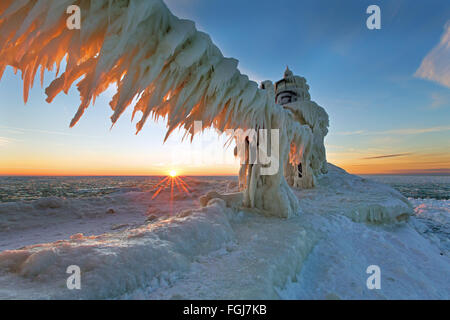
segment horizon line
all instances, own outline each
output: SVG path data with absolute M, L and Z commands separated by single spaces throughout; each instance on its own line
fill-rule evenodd
M 166 174 L 0 174 L 0 177 L 164 177 L 169 176 Z M 450 171 L 436 172 L 423 172 L 418 171 L 414 172 L 396 172 L 364 173 L 354 173 L 346 171 L 347 173 L 358 176 L 364 175 L 365 176 L 379 176 L 386 175 L 409 176 L 450 176 Z M 239 174 L 208 174 L 181 174 L 177 176 L 184 177 L 237 177 Z

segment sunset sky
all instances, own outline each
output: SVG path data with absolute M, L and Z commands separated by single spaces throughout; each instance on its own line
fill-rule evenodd
M 287 65 L 294 73 L 307 78 L 312 99 L 325 108 L 331 118 L 326 144 L 328 161 L 356 174 L 450 174 L 450 1 L 376 1 L 381 9 L 381 30 L 368 30 L 366 26 L 366 8 L 375 1 L 275 1 L 261 0 L 256 1 L 166 0 L 167 5 L 175 15 L 195 21 L 198 29 L 208 33 L 224 55 L 238 59 L 241 72 L 258 82 L 268 79 L 278 81 Z M 135 124 L 130 121 L 132 107 L 128 109 L 111 130 L 109 101 L 114 93 L 114 88 L 108 89 L 85 114 L 74 128 L 69 129 L 69 124 L 79 105 L 79 94 L 74 86 L 67 96 L 58 95 L 51 104 L 45 102 L 46 96 L 38 81 L 32 90 L 27 105 L 23 103 L 20 71 L 16 76 L 9 67 L 0 82 L 0 175 L 166 175 L 171 169 L 185 175 L 237 174 L 239 163 L 234 159 L 232 148 L 222 149 L 226 139 L 209 130 L 192 143 L 180 141 L 184 132 L 175 133 L 164 145 L 165 123 L 149 121 L 139 134 L 135 135 Z M 54 75 L 47 73 L 44 86 L 48 86 Z

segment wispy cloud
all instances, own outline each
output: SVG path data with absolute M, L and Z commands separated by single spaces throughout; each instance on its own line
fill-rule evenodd
M 355 131 L 351 131 L 339 132 L 335 133 L 338 135 L 342 135 L 346 136 L 351 135 L 357 135 L 366 134 L 366 131 L 362 130 L 359 130 Z
M 0 126 L 0 131 L 4 132 L 5 133 L 16 135 L 21 135 L 25 133 L 23 130 L 15 129 L 8 129 L 2 126 Z
M 450 19 L 446 24 L 444 28 L 444 32 L 438 45 L 431 50 L 425 57 L 422 62 L 419 68 L 415 73 L 415 76 L 437 82 L 442 85 L 450 88 Z
M 450 126 L 436 126 L 438 127 L 420 128 L 416 128 L 398 129 L 388 130 L 384 131 L 374 132 L 374 134 L 390 134 L 409 135 L 420 134 L 424 133 L 437 132 L 441 132 L 450 130 Z
M 344 132 L 337 132 L 336 135 L 411 135 L 427 133 L 448 131 L 450 130 L 450 126 L 435 126 L 437 127 L 419 128 L 412 128 L 396 129 L 380 131 L 367 131 L 363 130 Z
M 4 146 L 10 143 L 11 141 L 11 139 L 4 137 L 0 137 L 0 147 Z
M 429 105 L 429 109 L 439 109 L 445 106 L 450 106 L 450 95 L 436 92 L 434 92 L 431 94 L 431 98 L 432 102 L 430 106 Z
M 96 136 L 85 135 L 81 134 L 74 134 L 65 132 L 55 131 L 44 130 L 38 129 L 22 128 L 12 127 L 0 125 L 0 130 L 6 131 L 10 133 L 20 134 L 24 134 L 26 132 L 39 133 L 43 134 L 56 135 L 70 136 L 79 137 L 86 137 L 95 138 Z
M 397 154 L 391 154 L 375 156 L 362 158 L 362 159 L 366 160 L 377 159 L 389 158 L 400 157 L 405 156 L 412 155 L 412 153 L 401 153 Z

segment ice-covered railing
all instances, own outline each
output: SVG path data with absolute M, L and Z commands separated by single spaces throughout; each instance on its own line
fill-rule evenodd
M 146 0 L 116 1 L 106 0 L 84 1 L 61 0 L 31 1 L 1 1 L 1 36 L 0 67 L 2 71 L 8 64 L 21 71 L 24 82 L 24 100 L 28 100 L 28 93 L 39 67 L 43 78 L 44 69 L 51 70 L 55 64 L 59 67 L 63 59 L 67 58 L 66 70 L 54 80 L 46 90 L 48 103 L 61 91 L 67 92 L 76 80 L 83 78 L 77 85 L 82 102 L 70 126 L 75 125 L 89 105 L 112 84 L 117 84 L 118 89 L 110 104 L 114 112 L 111 119 L 114 124 L 135 98 L 139 97 L 133 113 L 142 111 L 142 118 L 137 124 L 137 131 L 141 130 L 148 117 L 168 116 L 168 135 L 173 129 L 182 126 L 192 133 L 194 120 L 202 120 L 205 127 L 215 126 L 219 129 L 242 127 L 252 127 L 265 122 L 265 110 L 274 112 L 275 105 L 257 88 L 257 84 L 241 74 L 237 68 L 238 60 L 224 57 L 207 34 L 197 31 L 193 22 L 176 18 L 160 0 Z M 73 4 L 79 5 L 82 21 L 80 30 L 68 30 L 66 8 Z
M 197 31 L 194 22 L 176 18 L 161 0 L 2 0 L 0 4 L 0 76 L 8 65 L 22 72 L 25 103 L 36 75 L 39 70 L 42 84 L 45 71 L 57 67 L 56 78 L 46 89 L 47 101 L 51 102 L 61 91 L 66 93 L 77 80 L 81 103 L 69 126 L 74 126 L 91 103 L 111 85 L 117 85 L 117 92 L 109 103 L 113 111 L 111 118 L 113 125 L 135 99 L 133 118 L 139 110 L 142 116 L 135 126 L 139 133 L 148 118 L 166 118 L 168 127 L 166 139 L 175 128 L 184 128 L 193 138 L 194 132 L 194 121 L 202 121 L 204 128 L 213 127 L 220 130 L 262 128 L 280 130 L 279 153 L 279 169 L 277 175 L 261 177 L 258 164 L 247 172 L 248 183 L 244 205 L 285 217 L 293 215 L 297 212 L 297 200 L 288 187 L 284 175 L 284 168 L 288 161 L 309 150 L 307 161 L 317 159 L 323 163 L 323 150 L 314 146 L 318 141 L 301 126 L 290 111 L 275 103 L 272 93 L 258 88 L 257 84 L 238 71 L 238 60 L 224 57 L 207 34 Z M 72 31 L 67 28 L 67 7 L 77 4 L 81 13 L 81 29 Z M 63 58 L 66 62 L 64 73 L 59 72 Z

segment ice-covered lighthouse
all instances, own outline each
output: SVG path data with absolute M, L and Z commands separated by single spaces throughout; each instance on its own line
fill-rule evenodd
M 293 74 L 291 70 L 287 66 L 283 78 L 275 83 L 275 99 L 277 104 L 283 105 L 300 100 L 310 100 L 309 87 L 306 83 L 306 79 L 302 77 Z
M 327 165 L 324 138 L 328 132 L 329 119 L 325 110 L 311 99 L 305 77 L 294 75 L 292 71 L 286 68 L 283 78 L 274 84 L 271 80 L 262 81 L 260 89 L 277 111 L 267 116 L 270 129 L 279 131 L 278 149 L 279 158 L 277 162 L 278 169 L 274 175 L 265 175 L 261 174 L 264 164 L 249 164 L 245 160 L 249 157 L 241 155 L 241 167 L 239 173 L 239 183 L 240 189 L 243 193 L 243 207 L 256 208 L 280 217 L 289 217 L 298 213 L 298 200 L 290 188 L 298 188 L 302 189 L 315 187 L 319 176 L 327 172 Z
M 285 109 L 290 110 L 295 121 L 301 125 L 305 129 L 301 139 L 300 154 L 295 155 L 291 154 L 289 160 L 285 167 L 285 177 L 289 185 L 299 188 L 310 188 L 315 186 L 317 176 L 327 171 L 324 138 L 328 132 L 328 115 L 324 109 L 312 101 L 309 91 L 309 86 L 305 78 L 294 74 L 287 66 L 283 78 L 275 83 L 274 88 L 274 98 L 276 103 L 280 105 Z
M 310 100 L 309 87 L 306 83 L 306 78 L 294 74 L 287 65 L 283 78 L 275 83 L 275 100 L 277 104 L 284 105 L 298 101 Z M 305 187 L 311 187 L 315 185 L 312 177 L 308 176 L 308 167 L 303 173 L 302 163 L 298 162 L 297 168 L 289 168 L 287 171 L 287 177 L 291 181 L 291 185 L 295 185 Z

